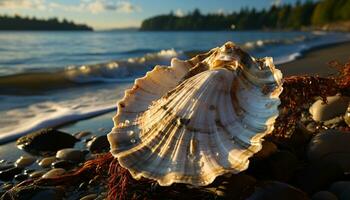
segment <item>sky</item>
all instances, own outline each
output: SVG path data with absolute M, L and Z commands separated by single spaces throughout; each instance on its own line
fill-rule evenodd
M 294 3 L 297 0 L 0 0 L 0 14 L 27 16 L 41 18 L 46 18 L 57 17 L 61 19 L 65 18 L 74 22 L 87 24 L 97 30 L 105 29 L 135 27 L 139 27 L 143 19 L 157 15 L 170 13 L 171 11 L 180 16 L 192 11 L 196 8 L 200 9 L 202 13 L 228 13 L 234 11 L 238 11 L 243 7 L 247 7 L 259 9 L 268 8 L 274 4 Z

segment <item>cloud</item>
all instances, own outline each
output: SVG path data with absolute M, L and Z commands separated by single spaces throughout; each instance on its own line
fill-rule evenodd
M 45 0 L 0 0 L 0 8 L 17 9 L 33 9 L 44 10 L 47 8 L 45 4 Z
M 89 12 L 93 14 L 97 14 L 103 12 L 109 11 L 113 12 L 126 13 L 140 12 L 142 10 L 140 6 L 134 5 L 127 1 L 123 0 L 80 0 L 79 4 L 74 5 L 70 4 L 64 4 L 51 2 L 51 3 L 46 2 L 46 0 L 0 0 L 0 8 L 15 9 L 31 9 L 48 10 L 50 11 L 54 9 L 59 10 L 75 12 Z

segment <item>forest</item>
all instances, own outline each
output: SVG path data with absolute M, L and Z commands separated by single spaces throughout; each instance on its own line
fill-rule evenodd
M 239 30 L 273 29 L 282 30 L 299 30 L 305 27 L 316 27 L 335 22 L 350 20 L 350 0 L 326 0 L 314 1 L 310 0 L 303 3 L 299 1 L 292 5 L 290 4 L 285 4 L 278 6 L 274 5 L 267 9 L 257 10 L 254 8 L 243 8 L 238 12 L 234 12 L 227 14 L 202 14 L 199 9 L 197 9 L 183 16 L 177 16 L 172 12 L 165 15 L 160 15 L 146 19 L 142 23 L 140 30 L 157 30 L 161 31 L 174 30 L 230 30 L 234 29 Z
M 0 30 L 31 30 L 35 31 L 40 30 L 50 31 L 65 30 L 77 30 L 90 31 L 94 30 L 90 27 L 86 25 L 80 24 L 76 24 L 73 22 L 64 19 L 61 21 L 56 18 L 44 19 L 40 19 L 25 17 L 17 16 L 19 15 L 13 16 L 1 16 L 0 14 Z

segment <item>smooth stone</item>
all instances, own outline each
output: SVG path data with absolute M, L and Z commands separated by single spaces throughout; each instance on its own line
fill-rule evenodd
M 18 167 L 22 167 L 22 168 L 32 165 L 36 160 L 36 158 L 32 156 L 26 155 L 21 156 L 18 160 L 17 158 L 17 161 L 15 162 L 15 166 Z
M 66 170 L 61 168 L 54 168 L 56 169 L 52 169 L 44 174 L 42 177 L 43 178 L 53 178 L 58 177 L 66 173 Z
M 266 159 L 262 160 L 251 159 L 250 162 L 249 166 L 246 172 L 247 173 L 253 176 L 258 179 L 266 180 L 270 180 L 287 181 L 291 178 L 296 169 L 298 164 L 298 160 L 296 156 L 293 154 L 287 151 L 277 151 Z
M 326 161 L 339 164 L 343 169 L 345 171 L 350 171 L 350 147 L 349 149 L 350 141 L 350 132 L 344 132 L 336 130 L 326 130 L 322 132 L 313 137 L 308 146 L 307 157 L 311 162 Z
M 62 200 L 63 198 L 64 192 L 56 187 L 49 187 L 37 186 L 29 185 L 27 186 L 23 186 L 15 188 L 17 189 L 12 189 L 6 192 L 1 198 L 1 200 L 13 200 L 11 199 L 20 200 Z
M 97 196 L 97 194 L 90 194 L 85 196 L 81 198 L 79 199 L 81 200 L 94 200 Z
M 343 171 L 340 166 L 331 162 L 320 162 L 318 163 L 313 163 L 309 165 L 295 173 L 295 185 L 301 189 L 305 192 L 311 195 L 318 191 L 322 190 L 327 187 L 335 181 L 340 180 L 344 175 Z
M 23 168 L 15 167 L 1 171 L 0 172 L 0 180 L 5 181 L 9 181 L 13 179 L 15 175 L 16 175 L 22 172 Z
M 328 191 L 320 191 L 316 193 L 312 196 L 311 200 L 338 200 L 338 199 L 336 195 Z
M 14 179 L 17 181 L 23 181 L 27 179 L 28 178 L 28 174 L 27 174 L 21 173 L 23 174 L 18 174 L 14 176 Z
M 110 150 L 110 145 L 109 143 L 106 135 L 104 135 L 93 139 L 94 140 L 89 141 L 87 145 L 92 153 L 99 153 L 106 152 Z
M 82 132 L 75 133 L 74 135 L 77 139 L 81 140 L 80 139 L 87 136 L 91 134 L 91 132 L 87 131 L 80 131 Z
M 14 167 L 14 165 L 12 164 L 7 164 L 9 163 L 5 164 L 0 164 L 0 171 L 6 170 Z
M 327 97 L 327 104 L 326 104 L 321 100 L 317 100 L 309 109 L 309 111 L 315 121 L 325 121 L 331 119 L 335 117 L 344 115 L 347 109 L 350 99 L 350 97 L 335 95 L 337 96 L 333 96 Z
M 347 110 L 343 118 L 344 118 L 345 123 L 349 126 L 350 126 L 350 102 L 347 109 Z
M 294 187 L 285 183 L 274 181 L 265 181 L 267 182 L 263 182 L 261 186 L 256 188 L 254 192 L 251 196 L 246 199 L 248 200 L 307 200 L 309 199 L 307 195 L 302 191 L 297 188 Z
M 17 140 L 17 146 L 22 149 L 33 154 L 37 154 L 44 155 L 48 153 L 53 153 L 61 149 L 73 147 L 75 143 L 80 140 L 77 139 L 73 136 L 67 133 L 53 129 L 42 129 L 38 131 L 28 134 L 22 137 Z
M 68 170 L 74 167 L 74 163 L 64 160 L 60 160 L 60 161 L 53 162 L 51 165 L 52 168 L 62 168 L 66 170 Z
M 76 162 L 80 162 L 84 160 L 85 158 L 85 153 L 77 149 L 71 148 L 66 148 L 68 149 L 63 149 L 57 152 L 56 154 L 56 158 L 69 161 Z
M 210 191 L 214 193 L 219 197 L 225 199 L 244 199 L 250 195 L 254 190 L 257 181 L 254 177 L 239 173 L 241 174 L 236 174 L 229 177 L 221 176 L 216 179 L 213 183 L 208 186 L 207 186 L 206 190 Z
M 52 163 L 56 161 L 56 157 L 54 156 L 50 156 L 52 157 L 47 157 L 42 159 L 39 163 L 39 166 L 43 167 L 41 168 L 46 168 L 50 167 Z
M 28 175 L 36 170 L 32 169 L 26 169 L 22 172 L 25 174 L 29 174 Z
M 32 178 L 38 178 L 43 176 L 47 171 L 46 170 L 42 170 L 40 171 L 36 171 L 29 174 L 29 177 Z
M 329 187 L 329 191 L 330 191 L 336 195 L 338 197 L 340 197 L 343 192 L 349 190 L 350 190 L 350 181 L 339 181 L 334 183 Z
M 264 159 L 270 156 L 276 152 L 278 151 L 276 150 L 278 150 L 276 145 L 273 142 L 267 141 L 266 140 L 262 142 L 262 149 L 258 152 L 256 154 L 255 153 L 253 157 L 257 159 Z
M 88 185 L 86 182 L 83 182 L 79 185 L 78 190 L 79 191 L 85 191 L 87 189 Z

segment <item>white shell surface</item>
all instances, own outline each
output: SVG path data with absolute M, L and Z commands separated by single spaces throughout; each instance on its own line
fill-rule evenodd
M 248 167 L 250 157 L 261 149 L 262 138 L 273 130 L 274 122 L 278 115 L 279 95 L 282 90 L 282 73 L 273 66 L 272 58 L 256 60 L 229 41 L 220 48 L 216 48 L 205 54 L 200 55 L 187 61 L 173 59 L 170 67 L 162 66 L 157 66 L 144 77 L 136 80 L 133 88 L 127 90 L 124 97 L 118 104 L 118 113 L 114 118 L 115 126 L 107 136 L 111 146 L 111 152 L 118 160 L 120 165 L 128 169 L 135 179 L 143 177 L 157 180 L 160 185 L 170 185 L 174 183 L 186 183 L 194 185 L 207 185 L 213 182 L 216 177 L 225 173 L 239 173 Z

